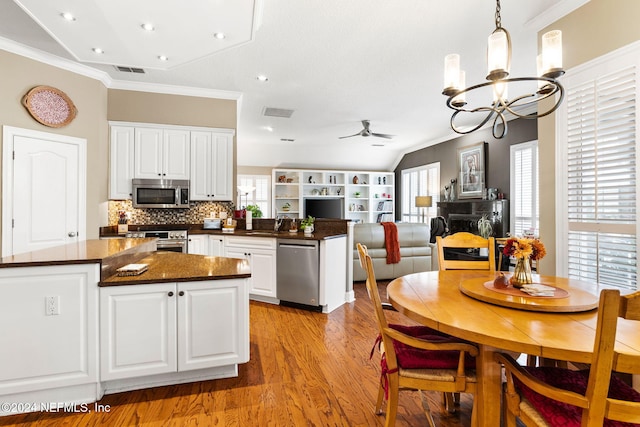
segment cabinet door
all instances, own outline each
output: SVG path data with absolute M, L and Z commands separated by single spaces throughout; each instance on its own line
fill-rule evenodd
M 175 372 L 177 368 L 176 327 L 176 283 L 154 284 L 135 286 L 117 286 L 100 288 L 100 326 L 101 356 L 101 380 L 109 380 L 171 372 Z
M 134 178 L 158 179 L 162 178 L 163 136 L 163 130 L 154 128 L 135 128 L 135 163 Z
M 208 254 L 211 256 L 224 256 L 224 241 L 223 237 L 220 237 L 211 235 L 209 238 L 209 249 Z
M 231 280 L 217 280 L 206 282 L 178 283 L 178 370 L 182 371 L 207 368 L 247 362 L 249 358 L 249 336 L 248 297 L 245 279 L 235 279 Z
M 183 130 L 164 130 L 163 137 L 163 179 L 179 179 L 188 180 L 190 176 L 190 171 L 189 167 L 190 161 L 190 132 Z
M 189 235 L 188 240 L 188 248 L 187 252 L 190 254 L 211 255 L 209 252 L 209 236 L 205 235 Z
M 227 257 L 233 257 L 244 258 L 249 260 L 252 275 L 250 281 L 250 286 L 249 290 L 250 294 L 276 298 L 276 256 L 275 251 L 270 250 L 248 249 L 241 252 L 238 249 L 232 250 L 227 249 Z
M 228 201 L 234 199 L 233 184 L 233 138 L 229 135 L 212 133 L 212 144 L 211 186 L 212 200 Z
M 249 259 L 252 273 L 251 288 L 249 293 L 265 296 L 276 298 L 276 256 L 275 251 L 263 250 L 251 250 Z
M 132 183 L 131 181 L 134 176 L 134 141 L 135 131 L 133 127 L 125 126 L 110 126 L 110 164 L 109 199 L 117 200 L 132 199 Z
M 191 140 L 190 148 L 191 154 L 190 181 L 190 200 L 211 200 L 212 195 L 211 188 L 211 132 L 193 131 L 190 136 Z

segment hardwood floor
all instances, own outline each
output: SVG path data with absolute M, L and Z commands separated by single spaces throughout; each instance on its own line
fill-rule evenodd
M 97 404 L 109 407 L 109 412 L 94 411 L 94 404 L 89 404 L 87 413 L 34 413 L 0 417 L 0 426 L 238 426 L 384 426 L 384 417 L 373 414 L 379 378 L 379 356 L 376 352 L 370 361 L 369 356 L 377 332 L 370 303 L 363 283 L 355 283 L 356 301 L 337 309 L 328 315 L 251 301 L 251 361 L 240 366 L 238 378 L 202 382 L 107 395 Z M 446 413 L 441 404 L 440 393 L 428 393 L 435 424 L 446 427 L 470 426 L 471 397 L 463 395 L 459 410 L 454 414 Z M 401 396 L 396 426 L 426 426 L 418 392 L 403 392 Z M 397 323 L 410 322 L 397 313 L 389 313 Z M 380 283 L 381 294 L 385 296 L 384 283 Z

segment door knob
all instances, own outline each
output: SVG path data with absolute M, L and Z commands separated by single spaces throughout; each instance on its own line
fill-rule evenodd
M 71 237 L 75 237 L 76 235 L 76 233 L 74 232 L 68 232 L 68 236 Z

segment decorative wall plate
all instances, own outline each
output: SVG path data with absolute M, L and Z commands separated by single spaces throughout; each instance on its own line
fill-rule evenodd
M 45 126 L 57 128 L 68 125 L 75 117 L 77 113 L 77 109 L 69 97 L 63 92 L 55 88 L 48 86 L 36 86 L 27 92 L 23 98 L 22 103 L 34 119 Z

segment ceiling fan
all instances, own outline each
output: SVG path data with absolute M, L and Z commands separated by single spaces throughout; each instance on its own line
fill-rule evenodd
M 339 137 L 339 139 L 350 138 L 350 137 L 359 136 L 367 137 L 371 136 L 389 139 L 392 139 L 393 135 L 386 134 L 376 133 L 370 131 L 370 121 L 368 120 L 362 120 L 361 122 L 363 126 L 363 129 L 359 132 L 353 135 Z

